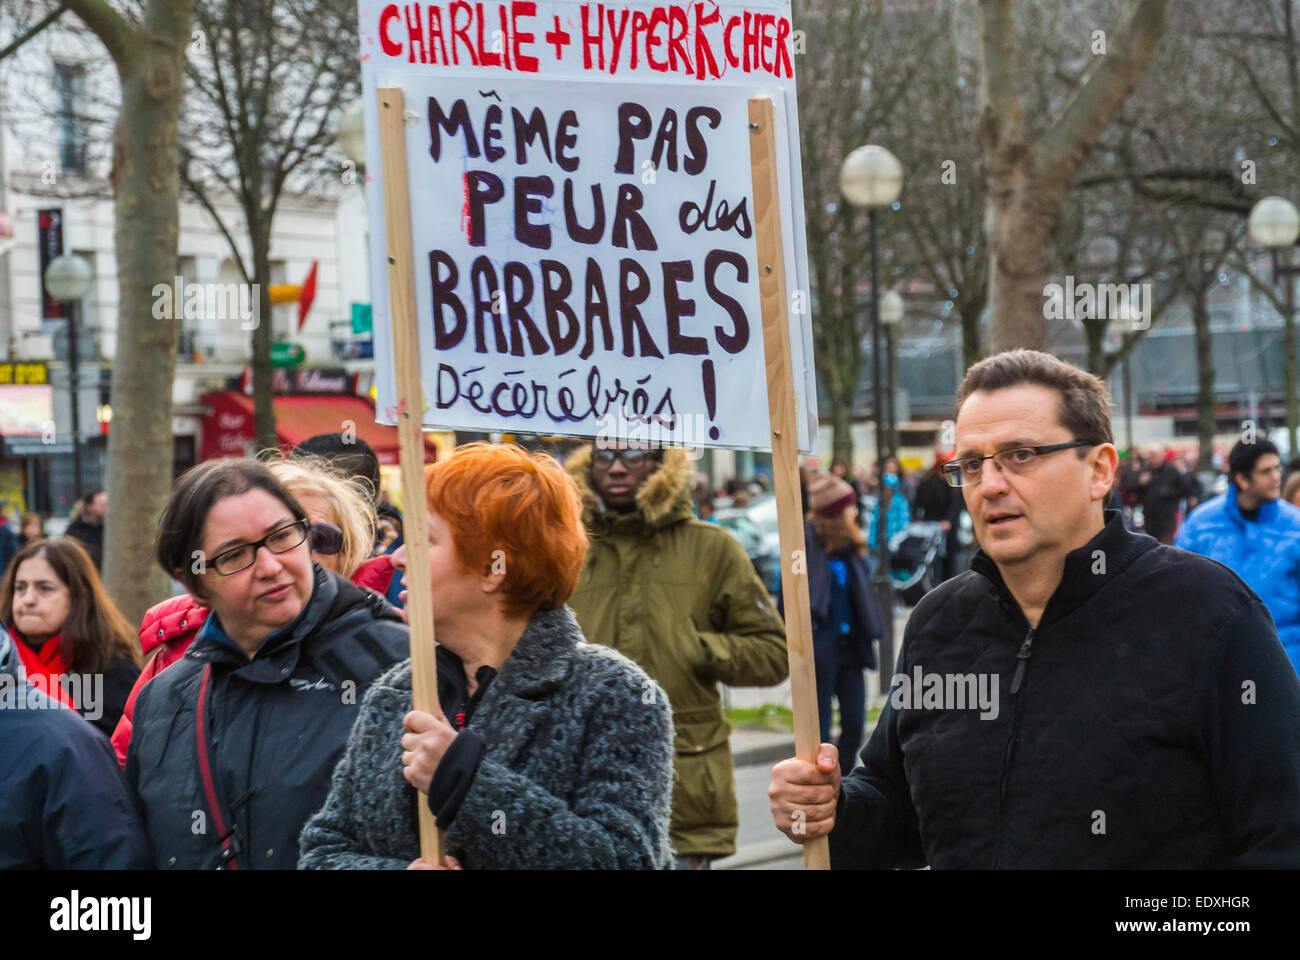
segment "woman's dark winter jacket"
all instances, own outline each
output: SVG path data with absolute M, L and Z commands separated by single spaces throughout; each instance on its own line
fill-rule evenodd
M 536 613 L 502 668 L 486 688 L 468 723 L 442 757 L 428 794 L 446 835 L 446 848 L 466 869 L 541 868 L 664 868 L 670 865 L 669 820 L 673 780 L 673 728 L 665 692 L 629 659 L 605 646 L 586 643 L 571 611 L 566 607 Z M 417 831 L 417 793 L 404 778 L 400 761 L 403 719 L 413 703 L 409 660 L 380 677 L 368 693 L 325 805 L 303 830 L 301 867 L 324 869 L 404 869 L 420 855 Z M 439 697 L 445 705 L 457 699 L 443 666 L 464 670 L 451 652 L 439 647 Z M 455 754 L 474 757 L 459 784 L 440 783 Z
M 99 716 L 87 719 L 107 736 L 111 737 L 122 715 L 135 683 L 141 672 L 141 666 L 128 657 L 119 657 L 110 664 L 103 674 L 102 704 L 98 705 L 95 711 Z M 83 710 L 83 717 L 89 711 Z
M 1126 531 L 1117 512 L 1108 510 L 1106 527 L 1089 543 L 1067 555 L 1062 580 L 1032 632 L 993 562 L 981 552 L 969 570 L 925 595 L 908 622 L 898 673 L 922 680 L 922 691 L 896 686 L 857 768 L 844 781 L 829 849 L 834 868 L 932 865 L 936 867 L 1300 867 L 1300 683 L 1258 598 L 1227 567 Z M 999 700 L 991 711 L 923 697 L 928 675 L 941 677 L 955 699 L 961 677 L 993 679 Z
M 847 590 L 855 629 L 851 636 L 851 648 L 856 654 L 859 668 L 876 669 L 876 660 L 873 641 L 883 636 L 883 626 L 871 587 L 870 573 L 864 557 L 853 553 L 840 557 L 846 564 L 848 577 Z M 811 523 L 805 525 L 805 536 L 812 625 L 815 633 L 824 631 L 839 632 L 832 616 L 831 577 L 829 558 Z
M 48 869 L 119 869 L 151 865 L 144 833 L 107 739 L 83 718 L 29 685 L 7 633 L 0 627 L 0 870 L 27 868 Z
M 375 678 L 409 655 L 408 633 L 399 616 L 379 597 L 314 564 L 314 590 L 304 612 L 294 624 L 270 638 L 251 660 L 206 630 L 189 647 L 182 658 L 142 688 L 135 703 L 133 729 L 125 771 L 142 811 L 156 867 L 201 868 L 217 866 L 223 850 L 218 820 L 233 832 L 237 868 L 294 868 L 298 861 L 298 836 L 305 821 L 324 803 L 333 770 L 341 754 L 365 693 Z M 202 678 L 210 667 L 205 714 L 213 781 L 221 808 L 215 816 L 201 777 L 195 715 Z

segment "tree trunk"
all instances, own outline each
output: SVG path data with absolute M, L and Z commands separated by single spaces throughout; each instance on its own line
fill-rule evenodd
M 1212 339 L 1206 289 L 1202 283 L 1195 283 L 1192 289 L 1192 301 L 1197 369 L 1197 419 L 1198 451 L 1197 472 L 1212 472 L 1212 447 L 1215 430 L 1215 373 L 1212 351 Z
M 968 301 L 963 301 L 960 308 L 963 369 L 968 369 L 982 358 L 980 338 L 980 320 L 984 305 L 983 299 Z
M 173 477 L 172 391 L 178 325 L 175 316 L 158 320 L 153 317 L 153 285 L 173 283 L 178 248 L 179 210 L 177 122 L 183 90 L 182 73 L 192 5 L 188 2 L 151 3 L 129 56 L 116 57 L 121 85 L 121 106 L 114 134 L 115 241 L 120 303 L 111 396 L 114 414 L 107 459 L 108 512 L 106 520 L 103 577 L 108 592 L 129 623 L 138 624 L 148 607 L 170 595 L 168 578 L 155 566 L 153 544 L 158 517 Z M 125 37 L 104 38 L 106 46 L 121 53 Z
M 278 443 L 272 397 L 272 366 L 271 361 L 272 319 L 270 299 L 270 224 L 251 229 L 252 252 L 254 268 L 254 282 L 258 285 L 259 305 L 258 322 L 252 333 L 252 371 L 254 411 L 255 454 L 278 450 Z
M 1083 323 L 1087 346 L 1087 371 L 1105 380 L 1107 373 L 1107 360 L 1105 350 L 1105 337 L 1107 324 L 1105 320 L 1084 319 Z
M 831 404 L 832 434 L 832 458 L 841 459 L 846 463 L 852 464 L 853 445 L 852 430 L 852 414 L 853 386 L 851 382 L 846 389 L 834 384 L 829 391 Z
M 985 226 L 989 253 L 988 302 L 993 324 L 992 349 L 997 352 L 1018 347 L 1042 349 L 1045 344 L 1043 289 L 1047 279 L 1047 253 L 1065 198 L 1087 156 L 1145 73 L 1165 27 L 1169 0 L 1139 0 L 1126 24 L 1113 31 L 1104 54 L 1098 51 L 1086 79 L 1037 138 L 1030 138 L 1024 119 L 1019 91 L 1021 60 L 1018 51 L 1013 0 L 979 0 L 981 118 L 979 132 L 987 197 Z
M 1026 177 L 1017 173 L 1012 179 L 1017 182 L 1009 189 L 992 189 L 988 200 L 989 268 L 988 304 L 993 321 L 991 348 L 994 353 L 1021 347 L 1041 350 L 1045 347 L 1044 289 L 1048 272 L 1046 253 L 1050 246 L 1055 219 L 1052 202 L 1041 185 L 1035 185 Z

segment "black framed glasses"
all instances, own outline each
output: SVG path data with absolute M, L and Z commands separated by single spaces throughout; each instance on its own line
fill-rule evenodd
M 954 459 L 943 465 L 940 470 L 950 486 L 956 487 L 977 485 L 981 480 L 983 473 L 983 461 L 992 459 L 998 470 L 1017 475 L 1025 473 L 1043 456 L 1068 449 L 1098 445 L 1094 441 L 1079 440 L 1069 442 L 1043 445 L 1023 446 L 1000 451 L 994 454 L 982 457 L 970 457 Z
M 310 528 L 309 534 L 311 542 L 311 550 L 317 554 L 326 555 L 335 555 L 341 551 L 343 544 L 343 537 L 342 530 L 333 524 L 323 523 L 313 523 Z
M 658 459 L 658 450 L 627 448 L 614 449 L 610 448 L 602 448 L 594 451 L 592 455 L 592 464 L 604 468 L 610 468 L 616 459 L 621 461 L 624 465 L 630 469 L 640 466 L 647 458 Z
M 310 526 L 310 521 L 304 518 L 278 528 L 256 542 L 242 545 L 223 552 L 213 557 L 208 565 L 221 576 L 230 576 L 250 566 L 255 562 L 257 550 L 264 546 L 274 554 L 283 554 L 301 545 L 307 538 Z

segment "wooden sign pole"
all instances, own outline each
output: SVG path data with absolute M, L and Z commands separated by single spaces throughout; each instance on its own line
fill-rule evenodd
M 388 274 L 400 450 L 400 472 L 404 499 L 403 527 L 404 541 L 408 546 L 405 576 L 414 708 L 438 716 L 441 712 L 438 700 L 434 626 L 429 565 L 422 422 L 425 405 L 420 376 L 420 355 L 414 289 L 414 270 L 403 111 L 404 100 L 400 87 L 378 88 L 380 139 L 386 232 Z M 431 864 L 443 864 L 443 838 L 423 792 L 417 805 L 421 858 Z
M 796 754 L 797 758 L 815 764 L 820 743 L 808 578 L 801 571 L 807 555 L 798 468 L 796 399 L 793 386 L 780 212 L 773 104 L 767 96 L 748 99 L 751 167 L 767 385 L 775 491 L 782 563 L 782 581 Z M 803 843 L 805 869 L 830 868 L 827 838 L 819 837 Z

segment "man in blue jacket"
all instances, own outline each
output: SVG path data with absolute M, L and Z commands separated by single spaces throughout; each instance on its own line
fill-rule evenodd
M 1190 516 L 1176 539 L 1174 546 L 1201 554 L 1228 566 L 1260 597 L 1274 619 L 1279 638 L 1291 661 L 1300 673 L 1300 510 L 1281 500 L 1282 464 L 1277 446 L 1265 439 L 1250 443 L 1238 442 L 1229 454 L 1230 487 L 1225 494 L 1205 503 Z

